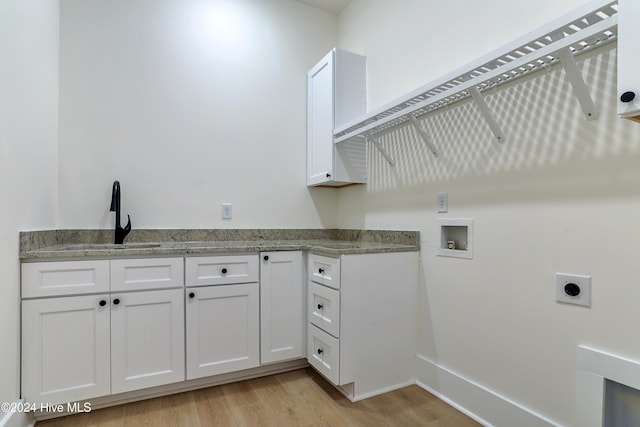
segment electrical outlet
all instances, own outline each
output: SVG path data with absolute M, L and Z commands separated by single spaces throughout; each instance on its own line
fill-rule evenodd
M 557 302 L 579 305 L 589 307 L 591 306 L 591 278 L 590 276 L 556 273 L 556 298 Z
M 437 193 L 437 212 L 440 213 L 447 213 L 448 211 L 448 193 L 446 192 L 441 192 Z
M 232 219 L 232 204 L 230 203 L 222 203 L 221 209 L 222 211 L 222 219 Z

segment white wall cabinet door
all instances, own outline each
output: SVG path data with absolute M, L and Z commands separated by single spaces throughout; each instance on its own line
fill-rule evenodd
M 259 283 L 239 284 L 186 288 L 186 341 L 187 363 L 187 380 L 256 367 L 259 363 Z
M 617 80 L 618 88 L 618 114 L 622 117 L 640 121 L 640 78 L 637 70 L 640 65 L 640 45 L 638 42 L 640 35 L 638 28 L 638 23 L 640 20 L 640 2 L 637 0 L 619 0 L 618 29 L 619 30 L 617 56 L 618 54 L 618 76 Z
M 297 358 L 306 357 L 305 327 L 305 294 L 304 290 L 306 282 L 303 274 L 302 251 L 284 251 L 280 252 L 261 252 L 260 283 L 261 364 L 265 364 Z
M 349 52 L 337 49 L 333 49 L 318 62 L 307 74 L 308 103 L 307 108 L 307 186 L 322 185 L 340 186 L 355 183 L 366 183 L 366 145 L 363 140 L 356 143 L 345 142 L 336 147 L 334 143 L 334 128 L 356 118 L 366 112 L 366 78 L 365 57 Z
M 54 404 L 77 401 L 110 394 L 110 310 L 109 297 L 105 294 L 84 296 L 28 300 L 22 301 L 22 368 L 23 384 L 22 397 L 26 402 L 38 404 L 42 402 Z
M 111 294 L 111 305 L 112 393 L 118 393 L 185 380 L 184 347 L 184 291 L 179 289 L 116 294 Z
M 332 50 L 309 71 L 307 80 L 308 88 L 308 123 L 307 127 L 308 151 L 308 170 L 307 185 L 314 185 L 330 181 L 333 173 L 333 130 L 334 126 L 333 109 L 334 100 L 333 81 L 333 60 L 334 54 Z

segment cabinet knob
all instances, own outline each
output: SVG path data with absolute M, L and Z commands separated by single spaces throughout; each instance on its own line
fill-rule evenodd
M 323 354 L 324 350 L 323 352 L 323 349 L 319 348 L 317 350 L 317 354 L 319 355 Z
M 100 300 L 99 303 L 100 306 L 103 307 L 107 304 L 106 300 Z
M 222 274 L 227 274 L 228 271 L 227 268 L 222 268 L 221 271 Z
M 320 310 L 323 310 L 324 307 L 323 304 L 317 304 L 317 308 Z
M 113 304 L 116 305 L 118 305 L 120 303 L 120 299 L 116 298 L 113 300 Z
M 329 178 L 331 177 L 331 174 L 330 173 L 326 173 L 326 177 Z
M 264 261 L 268 261 L 269 259 L 269 257 L 270 256 L 266 255 L 263 257 Z
M 323 269 L 325 268 L 319 268 L 318 270 L 319 274 L 323 274 L 325 270 Z
M 631 91 L 625 91 L 620 97 L 621 102 L 627 103 L 633 101 L 635 98 L 635 92 Z
M 191 297 L 191 299 L 195 298 L 195 294 L 194 292 L 190 292 L 188 295 L 190 299 Z

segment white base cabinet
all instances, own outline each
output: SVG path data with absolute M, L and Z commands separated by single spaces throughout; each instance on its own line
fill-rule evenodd
M 140 260 L 117 260 L 48 262 L 23 264 L 22 339 L 22 398 L 27 402 L 56 404 L 82 400 L 185 380 L 184 339 L 183 258 L 149 258 Z M 80 293 L 124 288 L 120 279 L 127 276 L 113 273 L 122 270 L 122 265 L 135 272 L 127 290 L 140 292 L 97 293 L 88 295 L 71 295 L 74 291 Z M 154 287 L 159 288 L 172 287 L 176 289 L 146 290 Z
M 70 402 L 110 394 L 110 307 L 108 294 L 27 300 L 22 302 L 22 381 L 23 397 L 28 403 L 46 402 L 54 404 Z
M 172 383 L 184 380 L 184 366 L 183 291 L 173 290 L 132 293 L 115 296 L 97 295 L 28 300 L 23 302 L 23 397 L 29 402 L 63 403 Z
M 339 259 L 309 254 L 308 360 L 311 365 L 345 393 L 352 400 L 358 400 L 389 391 L 413 383 L 416 348 L 418 261 L 418 252 L 343 255 Z
M 111 297 L 111 393 L 113 394 L 181 381 L 185 380 L 184 331 L 184 294 L 182 289 L 163 290 L 117 294 Z
M 306 357 L 305 297 L 306 296 L 303 272 L 303 256 L 301 251 L 281 251 L 277 252 L 264 252 L 260 254 L 260 325 L 261 345 L 260 358 L 261 364 L 265 364 Z
M 189 257 L 185 258 L 186 294 L 186 336 L 187 376 L 188 380 L 257 367 L 260 363 L 259 284 L 259 267 L 257 254 L 247 255 Z
M 257 254 L 47 262 L 22 263 L 22 397 L 26 402 L 56 404 L 99 398 L 117 399 L 133 394 L 144 395 L 144 389 L 175 388 L 172 384 L 192 380 L 191 384 L 204 384 L 213 375 L 228 381 L 239 371 L 277 368 L 304 358 L 354 401 L 412 383 L 416 327 L 417 252 L 346 255 L 334 258 L 294 251 L 274 251 Z
M 258 283 L 243 284 L 209 286 L 187 289 L 186 320 L 187 380 L 221 374 L 259 366 L 259 292 Z

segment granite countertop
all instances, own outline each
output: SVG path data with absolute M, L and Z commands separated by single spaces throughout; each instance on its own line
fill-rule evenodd
M 264 230 L 139 230 L 130 234 L 123 245 L 109 244 L 113 232 L 109 230 L 54 230 L 22 232 L 20 236 L 20 257 L 22 261 L 52 259 L 157 256 L 236 253 L 271 251 L 304 250 L 317 254 L 329 256 L 339 256 L 345 254 L 381 253 L 390 252 L 419 251 L 419 233 L 415 231 L 359 230 L 288 230 L 266 229 Z

